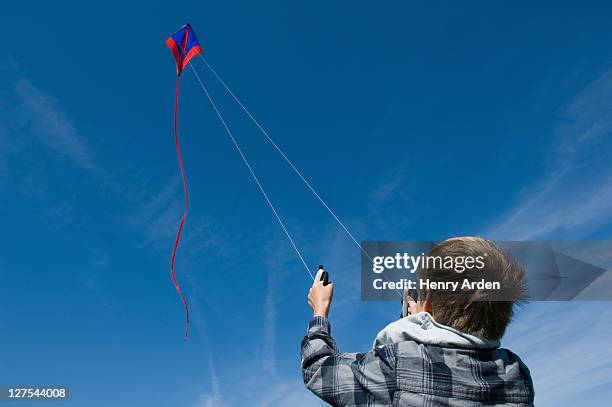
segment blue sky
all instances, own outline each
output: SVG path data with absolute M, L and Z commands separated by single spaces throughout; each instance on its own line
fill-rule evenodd
M 495 5 L 485 2 L 468 6 L 439 2 L 321 2 L 298 4 L 286 2 L 57 2 L 5 4 L 0 26 L 0 221 L 4 235 L 0 251 L 0 384 L 54 384 L 71 386 L 73 406 L 235 406 L 320 405 L 301 385 L 298 346 L 311 313 L 305 302 L 309 279 L 218 122 L 191 72 L 186 72 L 182 85 L 180 129 L 192 204 L 177 262 L 177 274 L 191 304 L 192 336 L 183 342 L 183 310 L 169 277 L 169 257 L 183 202 L 171 130 L 175 67 L 163 40 L 187 20 L 199 35 L 206 56 L 356 236 L 364 240 L 423 240 L 470 234 L 500 239 L 611 239 L 612 229 L 612 137 L 612 10 L 603 2 Z M 336 284 L 332 331 L 344 351 L 366 351 L 378 330 L 399 314 L 399 304 L 359 302 L 359 251 L 199 63 L 195 63 L 312 268 L 326 263 Z M 503 343 L 520 354 L 533 371 L 538 405 L 570 404 L 604 405 L 612 395 L 612 350 L 609 344 L 611 303 L 532 303 L 519 313 Z

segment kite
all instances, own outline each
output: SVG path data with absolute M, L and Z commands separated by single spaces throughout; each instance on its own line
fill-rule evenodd
M 187 23 L 173 34 L 166 40 L 166 44 L 174 55 L 176 62 L 177 75 L 175 91 L 174 120 L 174 128 L 175 144 L 180 171 L 184 189 L 185 201 L 185 209 L 179 224 L 172 253 L 170 269 L 172 280 L 184 306 L 185 310 L 185 338 L 187 338 L 189 329 L 189 309 L 186 299 L 181 290 L 176 277 L 174 269 L 176 254 L 180 239 L 181 234 L 189 208 L 188 192 L 186 178 L 181 155 L 179 142 L 178 127 L 179 89 L 181 74 L 192 58 L 196 55 L 201 54 L 202 50 L 198 40 L 189 23 Z
M 317 192 L 268 133 L 203 56 L 200 44 L 190 24 L 186 24 L 166 40 L 166 44 L 174 55 L 177 75 L 176 82 L 174 114 L 174 134 L 176 150 L 185 194 L 185 209 L 179 224 L 173 249 L 170 268 L 173 283 L 184 305 L 186 318 L 185 329 L 185 339 L 187 338 L 189 329 L 189 313 L 187 301 L 180 288 L 175 275 L 174 266 L 178 245 L 189 207 L 187 184 L 179 146 L 178 127 L 179 86 L 182 71 L 189 66 L 203 90 L 224 129 L 248 170 L 253 180 L 262 194 L 291 245 L 310 277 L 314 280 L 314 276 L 283 221 L 242 149 L 208 90 L 194 66 L 190 61 L 196 56 L 200 58 L 216 79 L 246 114 L 267 140 L 282 157 L 297 176 L 312 193 L 357 246 L 365 255 L 369 257 L 360 244 L 329 206 Z
M 202 50 L 196 35 L 189 23 L 187 23 L 173 34 L 166 40 L 166 44 L 170 49 L 174 56 L 176 61 L 177 77 L 180 77 L 181 72 L 186 68 L 192 58 L 197 55 L 202 53 Z

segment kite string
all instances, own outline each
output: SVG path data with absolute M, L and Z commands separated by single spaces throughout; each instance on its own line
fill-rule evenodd
M 189 64 L 199 83 L 206 95 L 225 130 L 249 171 L 251 175 L 265 199 L 295 251 L 300 259 L 306 270 L 313 280 L 315 279 L 307 264 L 277 211 L 271 201 L 249 162 L 232 133 L 218 108 L 196 70 L 191 63 Z
M 308 181 L 263 127 L 240 100 L 216 71 L 200 53 L 198 55 L 215 77 L 232 97 L 266 138 L 283 158 L 291 168 L 313 194 L 325 208 L 355 244 L 359 248 L 360 252 L 364 255 L 371 261 L 373 260 L 369 253 L 365 250 L 350 231 Z M 395 290 L 400 294 L 402 298 L 402 291 L 398 289 Z M 384 277 L 390 280 L 388 276 L 383 272 Z M 195 68 L 191 67 L 194 71 L 195 74 Z
M 176 236 L 171 259 L 171 264 L 170 269 L 173 283 L 184 305 L 186 318 L 185 327 L 185 339 L 187 338 L 189 326 L 189 311 L 187 302 L 183 294 L 177 281 L 174 269 L 176 255 L 182 231 L 188 211 L 189 205 L 187 184 L 181 156 L 178 132 L 178 117 L 179 95 L 180 75 L 177 76 L 175 95 L 174 118 L 175 145 L 185 194 L 185 210 L 181 219 Z
M 291 168 L 303 182 L 330 214 L 351 239 L 367 257 L 371 259 L 369 255 L 353 235 L 339 218 L 312 186 L 299 170 L 292 162 L 284 152 L 277 144 L 263 127 L 256 119 L 229 87 L 226 83 L 202 55 L 198 54 L 201 59 L 216 78 L 257 127 L 268 140 L 276 150 L 284 159 Z
M 276 150 L 284 159 L 291 168 L 330 214 L 351 239 L 359 249 L 370 261 L 374 261 L 370 255 L 361 245 L 340 219 L 321 197 L 296 166 L 291 161 L 280 147 L 251 113 L 215 70 L 201 54 L 198 55 L 215 77 L 249 117 L 251 120 L 268 140 Z M 391 281 L 384 271 L 382 274 L 387 280 Z M 400 296 L 403 297 L 402 290 L 396 289 Z M 195 68 L 191 67 L 197 75 Z

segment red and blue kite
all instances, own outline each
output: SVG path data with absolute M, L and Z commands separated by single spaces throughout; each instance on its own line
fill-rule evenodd
M 189 23 L 187 23 L 173 34 L 166 40 L 166 44 L 170 49 L 176 59 L 177 72 L 178 77 L 194 56 L 202 53 L 202 50 L 198 40 L 192 28 Z
M 173 34 L 166 40 L 166 44 L 170 49 L 176 59 L 177 76 L 175 94 L 174 119 L 174 125 L 175 145 L 184 189 L 185 199 L 185 210 L 181 219 L 178 229 L 173 249 L 170 268 L 172 280 L 184 306 L 186 319 L 185 326 L 185 339 L 188 335 L 189 323 L 189 314 L 188 305 L 177 281 L 174 270 L 175 260 L 177 250 L 180 239 L 182 229 L 184 225 L 189 206 L 188 201 L 188 190 L 180 150 L 178 132 L 178 116 L 179 94 L 180 74 L 187 66 L 192 58 L 197 55 L 202 53 L 201 47 L 197 38 L 190 24 L 186 24 Z

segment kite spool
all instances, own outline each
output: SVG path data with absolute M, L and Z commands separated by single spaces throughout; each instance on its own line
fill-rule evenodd
M 323 265 L 319 265 L 319 268 L 316 275 L 315 280 L 316 281 L 322 281 L 323 286 L 328 286 L 326 285 L 330 284 L 329 278 L 329 274 L 326 270 L 325 272 Z

